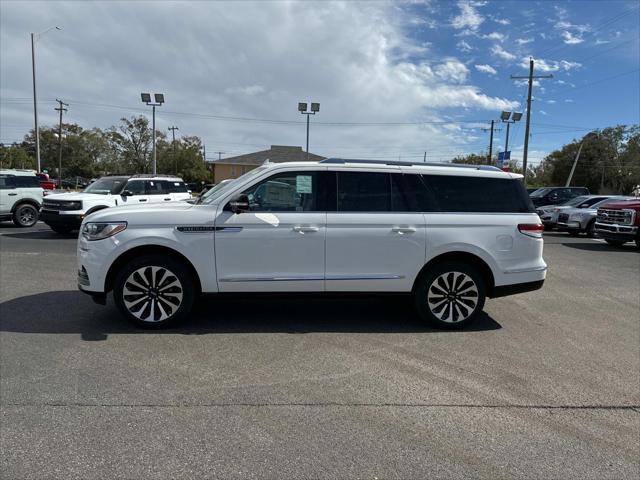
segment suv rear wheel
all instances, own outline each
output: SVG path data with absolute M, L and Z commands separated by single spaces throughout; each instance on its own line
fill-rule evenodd
M 437 265 L 419 280 L 414 291 L 414 299 L 417 310 L 421 317 L 435 326 L 443 328 L 460 328 L 472 322 L 478 313 L 482 311 L 486 297 L 486 289 L 485 282 L 477 269 L 467 264 L 455 262 L 444 262 Z
M 13 221 L 16 226 L 21 227 L 31 227 L 35 225 L 38 219 L 38 209 L 34 206 L 28 203 L 24 203 L 17 206 L 13 214 Z
M 156 255 L 146 255 L 133 260 L 124 267 L 118 274 L 115 282 L 114 297 L 116 304 L 123 315 L 132 322 L 144 328 L 161 328 L 184 319 L 190 312 L 194 299 L 194 282 L 189 271 L 181 261 L 169 257 Z
M 625 242 L 623 241 L 606 239 L 604 240 L 610 245 L 616 247 L 622 247 Z

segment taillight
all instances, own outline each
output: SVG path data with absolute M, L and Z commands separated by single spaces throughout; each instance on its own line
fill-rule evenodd
M 544 225 L 538 223 L 536 224 L 518 224 L 518 230 L 523 234 L 531 237 L 538 238 L 542 238 L 544 230 Z

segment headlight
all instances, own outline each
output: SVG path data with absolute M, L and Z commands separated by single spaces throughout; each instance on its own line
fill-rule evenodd
M 65 209 L 70 210 L 81 210 L 82 208 L 82 201 L 69 201 L 64 204 Z
M 91 241 L 100 240 L 114 235 L 126 229 L 128 224 L 125 222 L 99 223 L 101 222 L 88 222 L 83 225 L 82 230 L 82 235 L 86 240 Z

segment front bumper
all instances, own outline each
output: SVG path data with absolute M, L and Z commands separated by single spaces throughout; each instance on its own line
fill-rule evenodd
M 637 239 L 639 227 L 632 225 L 606 224 L 596 222 L 595 226 L 595 230 L 598 236 L 602 238 L 617 241 L 633 241 Z
M 48 225 L 53 226 L 79 228 L 85 216 L 84 214 L 74 213 L 68 214 L 53 210 L 46 210 L 42 209 L 40 213 L 40 220 L 41 220 Z
M 556 226 L 559 230 L 564 231 L 582 231 L 584 230 L 581 224 L 581 222 L 577 221 L 570 221 L 566 222 L 558 222 Z

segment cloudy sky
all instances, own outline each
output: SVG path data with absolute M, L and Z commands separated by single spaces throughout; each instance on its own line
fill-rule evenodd
M 104 128 L 117 123 L 120 117 L 151 113 L 140 101 L 140 91 L 163 92 L 167 101 L 157 112 L 158 130 L 177 125 L 179 134 L 200 136 L 206 144 L 208 157 L 221 150 L 224 157 L 263 149 L 272 144 L 305 145 L 305 123 L 297 108 L 298 101 L 317 101 L 322 111 L 312 119 L 310 151 L 327 156 L 414 160 L 443 161 L 462 153 L 487 151 L 489 133 L 481 129 L 503 109 L 523 110 L 526 100 L 526 84 L 509 78 L 511 74 L 527 75 L 529 55 L 536 59 L 536 73 L 555 76 L 535 82 L 530 157 L 536 163 L 546 153 L 593 128 L 640 122 L 639 40 L 640 4 L 635 0 L 592 1 L 510 1 L 312 2 L 266 1 L 254 2 L 158 1 L 46 2 L 1 0 L 0 5 L 0 142 L 19 141 L 33 124 L 30 43 L 29 32 L 41 32 L 54 25 L 63 27 L 40 36 L 35 48 L 41 125 L 56 124 L 55 99 L 59 97 L 70 104 L 65 121 Z M 524 122 L 511 129 L 512 158 L 521 158 Z M 505 130 L 495 133 L 495 148 L 503 148 Z

